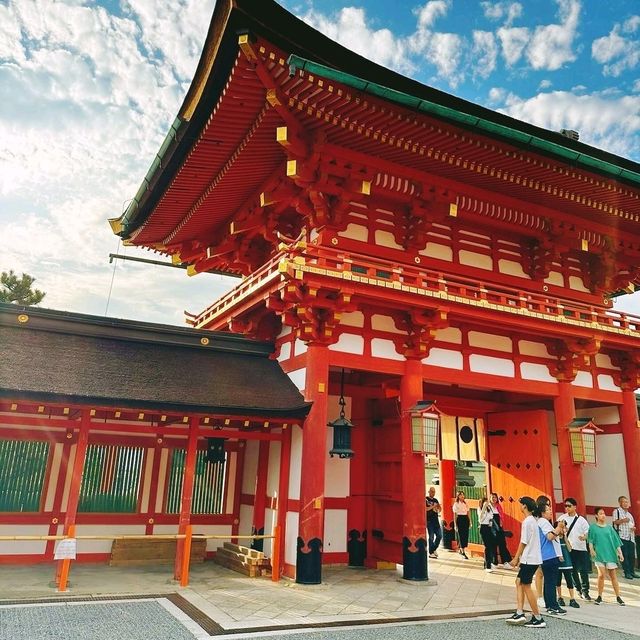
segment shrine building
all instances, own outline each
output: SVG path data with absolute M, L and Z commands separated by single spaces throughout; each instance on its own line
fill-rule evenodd
M 140 352 L 135 358 L 150 374 L 146 390 L 156 403 L 175 404 L 182 388 L 192 406 L 176 412 L 169 433 L 204 448 L 212 434 L 203 419 L 209 414 L 232 457 L 226 473 L 237 478 L 234 489 L 226 488 L 227 523 L 237 531 L 270 531 L 274 522 L 282 524 L 281 562 L 284 574 L 308 585 L 321 583 L 323 563 L 379 568 L 400 563 L 405 580 L 428 580 L 425 522 L 425 461 L 437 461 L 445 521 L 449 521 L 460 468 L 482 468 L 482 476 L 467 493 L 477 499 L 489 489 L 501 497 L 508 529 L 519 532 L 519 496 L 547 494 L 557 503 L 573 495 L 582 513 L 595 505 L 616 506 L 618 495 L 630 495 L 633 515 L 640 518 L 640 433 L 635 392 L 640 383 L 640 318 L 613 310 L 612 299 L 640 283 L 640 164 L 576 141 L 573 136 L 536 127 L 424 85 L 371 62 L 323 36 L 271 0 L 218 0 L 197 70 L 180 111 L 131 204 L 110 226 L 127 244 L 144 247 L 183 265 L 191 276 L 213 271 L 242 277 L 228 293 L 186 317 L 191 330 L 161 329 L 161 336 L 183 336 L 196 343 L 161 363 L 147 344 L 149 363 Z M 205 407 L 191 356 L 204 350 L 208 334 L 214 349 L 262 349 L 261 366 L 278 364 L 305 398 L 296 396 L 274 369 L 216 390 L 217 407 Z M 152 443 L 148 486 L 166 486 L 168 457 Z M 154 509 L 154 530 L 175 531 L 182 521 Z M 126 446 L 144 435 L 118 428 L 117 443 Z M 128 528 L 135 516 L 112 515 L 113 527 Z M 202 528 L 225 516 L 193 515 Z M 164 427 L 157 420 L 148 425 L 159 443 Z M 251 409 L 252 399 L 265 393 L 270 400 Z M 240 424 L 223 424 L 230 414 L 241 415 Z M 116 436 L 100 435 L 99 441 L 114 445 Z M 99 417 L 116 430 L 113 414 Z M 117 406 L 145 409 L 138 401 Z M 0 423 L 12 412 L 5 402 Z M 146 488 L 141 505 L 150 505 Z

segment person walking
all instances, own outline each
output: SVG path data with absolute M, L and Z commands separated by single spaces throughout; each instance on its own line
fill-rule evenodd
M 625 496 L 620 496 L 618 500 L 619 506 L 614 509 L 612 516 L 613 522 L 613 527 L 618 534 L 621 540 L 624 560 L 622 564 L 625 578 L 629 579 L 640 578 L 640 575 L 635 573 L 635 562 L 636 554 L 635 535 L 636 531 L 634 518 L 629 511 L 629 499 Z
M 570 549 L 566 534 L 566 529 L 564 526 L 558 540 L 560 544 L 563 558 L 559 567 L 559 571 L 557 585 L 557 600 L 560 607 L 565 607 L 565 601 L 562 595 L 562 580 L 564 577 L 569 593 L 569 607 L 576 608 L 581 608 L 575 597 L 574 585 L 572 573 L 573 567 L 570 554 Z M 558 521 L 564 523 L 565 521 Z
M 594 602 L 597 606 L 603 602 L 602 597 L 604 586 L 605 574 L 608 574 L 619 605 L 624 606 L 624 602 L 621 598 L 617 575 L 618 561 L 623 562 L 622 544 L 619 537 L 611 525 L 607 524 L 605 511 L 603 507 L 597 507 L 594 511 L 596 522 L 591 524 L 588 533 L 588 539 L 591 549 L 591 555 L 594 560 L 598 573 L 597 585 L 598 595 Z
M 485 571 L 491 572 L 498 566 L 495 564 L 496 544 L 496 540 L 493 531 L 493 511 L 487 498 L 483 496 L 478 509 L 478 517 L 480 528 L 480 534 L 485 548 L 484 555 Z
M 440 503 L 435 496 L 435 487 L 431 486 L 428 491 L 426 499 L 426 513 L 429 553 L 429 557 L 434 558 L 438 558 L 437 550 L 440 544 L 442 537 L 442 532 L 439 517 L 441 509 Z
M 522 523 L 520 543 L 512 563 L 515 567 L 519 567 L 516 579 L 516 592 L 517 608 L 514 614 L 505 621 L 509 624 L 520 625 L 530 628 L 546 628 L 546 623 L 540 613 L 535 594 L 531 586 L 534 574 L 542 562 L 539 530 L 536 519 L 540 515 L 536 503 L 530 496 L 523 496 L 519 501 L 524 518 Z M 527 621 L 524 612 L 524 603 L 526 597 L 532 612 L 531 620 Z
M 551 522 L 552 518 L 551 506 L 546 502 L 536 504 L 541 515 L 537 521 L 540 533 L 543 582 L 544 580 L 543 596 L 547 614 L 554 615 L 563 615 L 567 613 L 565 609 L 560 606 L 557 600 L 557 584 L 562 553 L 558 538 L 564 530 L 564 521 L 560 521 L 555 529 Z
M 570 551 L 573 568 L 573 579 L 577 590 L 583 599 L 590 601 L 589 588 L 589 575 L 591 568 L 589 554 L 587 550 L 587 539 L 589 531 L 589 524 L 585 517 L 577 513 L 577 502 L 572 496 L 564 499 L 565 514 L 561 515 L 559 520 L 564 520 L 566 529 L 566 536 L 570 546 Z
M 501 563 L 505 569 L 512 569 L 511 561 L 512 557 L 506 543 L 506 537 L 504 527 L 504 511 L 500 503 L 499 498 L 497 493 L 493 492 L 490 496 L 490 502 L 493 513 L 493 531 L 496 542 L 496 557 L 495 561 L 497 565 Z M 500 563 L 498 563 L 498 554 L 500 559 Z
M 468 559 L 466 552 L 468 546 L 469 532 L 470 526 L 469 507 L 466 501 L 464 492 L 460 491 L 457 495 L 453 507 L 455 531 L 456 530 L 460 547 L 459 551 L 464 559 Z

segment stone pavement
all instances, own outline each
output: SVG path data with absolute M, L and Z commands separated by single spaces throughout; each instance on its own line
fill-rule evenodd
M 430 560 L 430 581 L 426 583 L 404 582 L 395 571 L 375 571 L 342 567 L 324 567 L 322 585 L 304 586 L 285 580 L 275 583 L 263 578 L 250 579 L 210 563 L 193 566 L 189 588 L 182 589 L 171 579 L 172 568 L 166 565 L 152 568 L 125 568 L 102 565 L 74 564 L 70 572 L 71 587 L 66 594 L 58 594 L 49 585 L 53 575 L 53 565 L 6 566 L 0 567 L 0 604 L 26 599 L 64 600 L 110 596 L 178 594 L 189 607 L 210 624 L 203 624 L 208 633 L 196 635 L 201 638 L 232 632 L 237 638 L 239 633 L 281 628 L 320 627 L 330 625 L 369 624 L 373 622 L 431 620 L 510 613 L 513 609 L 515 572 L 502 569 L 486 574 L 479 559 L 465 561 L 457 554 L 443 551 L 439 560 Z M 607 584 L 604 595 L 605 603 L 601 607 L 582 601 L 580 610 L 570 609 L 566 619 L 640 636 L 640 581 L 621 580 L 622 596 L 628 605 L 624 608 L 617 605 Z

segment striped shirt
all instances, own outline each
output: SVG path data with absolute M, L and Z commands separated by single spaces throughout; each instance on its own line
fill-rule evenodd
M 628 522 L 613 526 L 622 540 L 634 540 L 634 530 L 632 529 L 635 525 L 634 519 L 630 512 L 618 506 L 613 512 L 612 518 L 614 521 L 619 519 L 628 518 Z

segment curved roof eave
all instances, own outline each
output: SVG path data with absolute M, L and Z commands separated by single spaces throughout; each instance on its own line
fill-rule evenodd
M 420 111 L 419 105 L 434 105 L 433 115 L 468 128 L 481 123 L 482 133 L 520 147 L 526 147 L 536 152 L 635 187 L 640 189 L 640 164 L 594 147 L 562 136 L 558 133 L 532 125 L 428 86 L 368 60 L 325 36 L 287 11 L 273 0 L 217 0 L 199 64 L 178 115 L 135 197 L 121 216 L 109 221 L 114 232 L 126 239 L 145 222 L 178 170 L 205 123 L 223 87 L 238 47 L 237 35 L 245 31 L 262 37 L 294 56 L 294 60 L 315 64 L 354 83 L 354 87 L 370 93 L 375 86 L 381 92 L 374 94 L 390 101 L 399 102 L 391 96 L 404 95 L 404 106 Z M 451 117 L 454 112 L 460 116 L 455 119 Z

